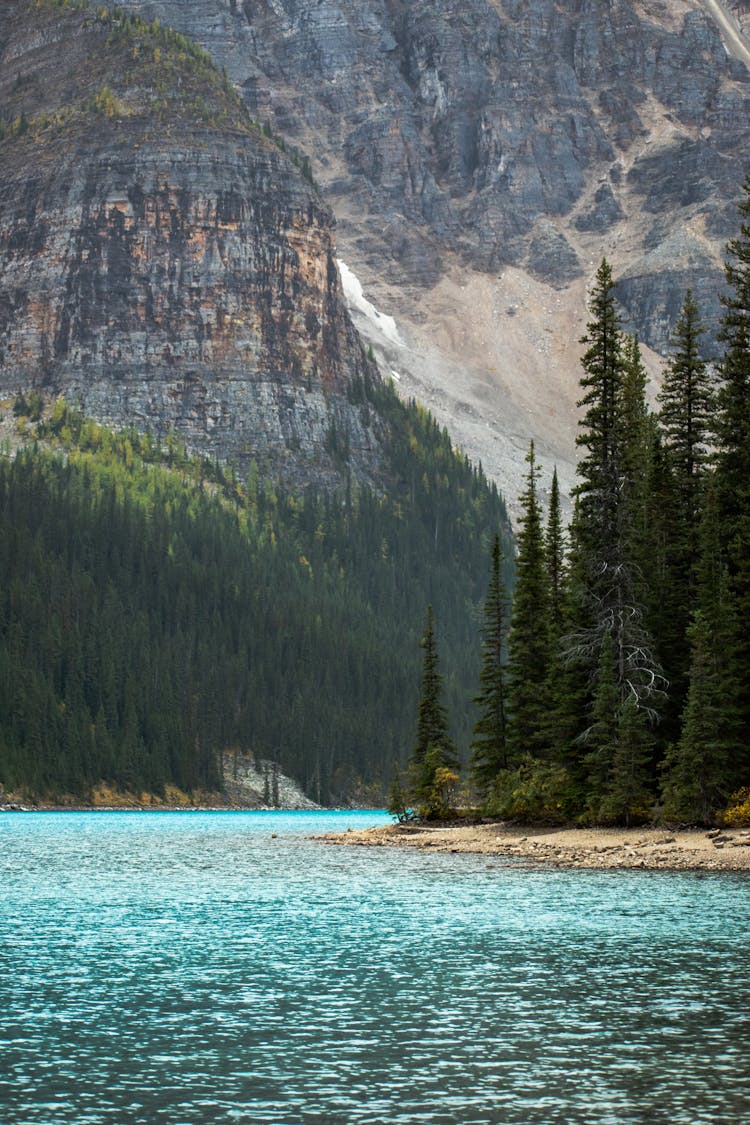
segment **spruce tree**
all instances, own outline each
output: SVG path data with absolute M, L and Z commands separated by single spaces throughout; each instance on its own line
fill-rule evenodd
M 736 653 L 738 625 L 724 554 L 716 480 L 711 476 L 707 482 L 699 540 L 699 559 L 697 569 L 697 610 L 688 632 L 690 651 L 689 685 L 680 736 L 669 749 L 664 763 L 663 792 L 665 815 L 672 821 L 711 823 L 716 811 L 725 805 L 731 793 L 747 783 L 746 754 L 742 725 L 743 685 L 738 681 Z
M 652 740 L 646 726 L 657 717 L 665 686 L 654 643 L 644 616 L 646 592 L 643 569 L 649 555 L 648 488 L 653 432 L 645 401 L 646 378 L 637 341 L 624 338 L 615 308 L 614 281 L 606 259 L 600 264 L 591 298 L 591 318 L 582 341 L 587 347 L 582 360 L 583 414 L 577 443 L 583 448 L 569 554 L 570 629 L 563 639 L 564 654 L 579 680 L 572 694 L 579 713 L 579 727 L 565 761 L 577 782 L 587 791 L 589 813 L 593 818 L 627 819 L 643 806 L 640 787 Z
M 495 535 L 492 549 L 490 582 L 484 609 L 484 617 L 480 690 L 474 701 L 480 711 L 474 730 L 474 736 L 471 746 L 472 757 L 471 776 L 481 795 L 486 796 L 498 773 L 508 766 L 505 691 L 504 649 L 506 628 L 506 607 L 502 573 L 502 554 L 499 534 Z
M 547 748 L 549 701 L 549 677 L 551 660 L 550 597 L 540 505 L 537 492 L 538 467 L 532 442 L 526 459 L 529 466 L 526 490 L 521 498 L 523 513 L 517 542 L 516 578 L 509 636 L 508 685 L 509 737 L 512 758 L 518 760 L 527 753 L 540 757 Z
M 410 760 L 411 789 L 416 803 L 423 806 L 429 801 L 437 770 L 457 768 L 457 754 L 449 732 L 447 713 L 442 701 L 443 682 L 439 667 L 439 662 L 435 632 L 433 608 L 428 605 L 425 628 L 420 644 L 423 650 L 422 684 L 418 713 L 416 742 Z
M 735 680 L 742 687 L 738 701 L 745 746 L 750 745 L 750 631 L 746 628 L 750 617 L 750 175 L 743 185 L 744 197 L 740 206 L 741 220 L 739 237 L 730 242 L 725 270 L 732 294 L 722 299 L 725 307 L 721 337 L 725 348 L 719 369 L 723 382 L 719 392 L 716 428 L 716 474 L 723 545 L 728 569 L 730 593 L 733 599 L 738 627 L 734 644 Z
M 715 402 L 714 379 L 701 353 L 701 337 L 704 332 L 692 291 L 688 288 L 672 341 L 673 352 L 665 368 L 663 384 L 658 396 L 660 411 L 658 418 L 663 447 L 663 461 L 656 465 L 651 485 L 651 507 L 653 523 L 659 534 L 654 548 L 654 611 L 661 656 L 670 681 L 670 697 L 664 716 L 664 735 L 671 741 L 677 734 L 678 716 L 682 713 L 686 699 L 690 650 L 687 634 L 691 617 L 696 607 L 696 589 L 702 492 L 708 466 Z
M 619 415 L 620 445 L 619 457 L 623 510 L 622 520 L 624 539 L 623 551 L 632 572 L 636 592 L 641 602 L 645 601 L 645 591 L 653 556 L 649 515 L 649 494 L 654 436 L 654 420 L 648 409 L 646 395 L 648 376 L 642 360 L 639 342 L 636 336 L 625 336 L 623 350 L 623 377 Z
M 592 318 L 582 342 L 588 345 L 582 360 L 584 374 L 580 383 L 586 392 L 579 405 L 586 408 L 577 442 L 585 451 L 578 468 L 577 506 L 572 532 L 572 567 L 575 631 L 564 640 L 570 657 L 578 660 L 582 673 L 596 683 L 604 637 L 612 641 L 620 703 L 631 697 L 654 718 L 656 702 L 662 698 L 664 682 L 652 639 L 643 620 L 642 579 L 635 556 L 634 505 L 640 483 L 634 476 L 635 449 L 643 447 L 642 388 L 636 389 L 640 374 L 627 380 L 624 340 L 615 308 L 611 270 L 605 259 L 599 268 L 591 302 Z
M 667 458 L 677 485 L 682 526 L 680 546 L 684 552 L 682 580 L 693 585 L 698 551 L 698 528 L 700 517 L 700 496 L 702 481 L 707 467 L 714 423 L 715 397 L 714 381 L 706 361 L 702 356 L 700 338 L 705 333 L 692 292 L 688 288 L 671 343 L 674 350 L 664 370 L 663 384 L 658 395 L 660 409 L 659 418 Z
M 620 413 L 624 375 L 623 352 L 623 335 L 615 308 L 614 285 L 609 265 L 605 258 L 598 269 L 591 299 L 591 319 L 587 326 L 587 333 L 580 341 L 587 347 L 582 359 L 583 375 L 580 381 L 584 394 L 577 406 L 585 409 L 576 443 L 584 452 L 577 468 L 580 482 L 577 488 L 578 512 L 577 538 L 592 571 L 600 570 L 600 563 L 617 562 L 621 553 L 621 482 Z
M 584 695 L 581 682 L 580 670 L 566 659 L 565 638 L 572 628 L 575 618 L 571 595 L 571 576 L 569 572 L 562 518 L 558 477 L 556 468 L 553 474 L 545 539 L 545 553 L 550 603 L 550 660 L 547 695 L 549 705 L 546 729 L 546 740 L 552 759 L 571 768 L 579 756 L 578 748 L 574 746 L 574 739 L 580 731 L 580 714 Z
M 553 473 L 545 538 L 545 554 L 549 588 L 551 637 L 553 644 L 557 644 L 563 632 L 565 607 L 565 557 L 564 534 L 558 477 L 556 466 Z

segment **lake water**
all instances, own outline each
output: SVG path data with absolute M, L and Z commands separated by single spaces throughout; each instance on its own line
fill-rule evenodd
M 315 833 L 387 820 L 374 813 L 200 813 L 41 813 L 0 815 L 0 1122 L 4 1125 L 137 1125 L 418 1123 L 442 1125 L 643 1123 L 649 1125 L 750 1123 L 750 880 L 744 876 L 550 870 L 488 857 L 330 847 L 307 839 Z

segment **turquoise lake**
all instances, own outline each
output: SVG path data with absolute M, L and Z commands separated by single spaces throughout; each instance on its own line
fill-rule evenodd
M 387 821 L 378 813 L 5 813 L 0 818 L 0 1117 L 1 1125 L 140 1125 L 348 1123 L 657 1125 L 750 1123 L 750 880 L 745 876 L 555 870 L 487 857 L 331 847 L 309 839 L 313 834 Z

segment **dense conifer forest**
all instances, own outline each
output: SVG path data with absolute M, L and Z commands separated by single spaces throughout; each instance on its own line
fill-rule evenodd
M 36 394 L 20 395 L 13 406 L 26 443 L 14 456 L 0 459 L 0 782 L 6 789 L 55 800 L 70 794 L 82 800 L 99 781 L 130 791 L 160 793 L 168 783 L 190 792 L 220 788 L 222 752 L 236 747 L 275 762 L 321 802 L 335 802 L 363 792 L 381 800 L 393 766 L 411 745 L 419 682 L 418 640 L 424 603 L 440 603 L 444 639 L 448 640 L 447 693 L 457 741 L 468 741 L 471 719 L 466 703 L 477 668 L 475 622 L 484 592 L 484 554 L 496 529 L 508 528 L 505 510 L 494 486 L 452 446 L 449 437 L 420 406 L 402 403 L 390 387 L 364 383 L 352 392 L 388 419 L 389 490 L 385 496 L 347 485 L 340 496 L 287 493 L 252 472 L 246 486 L 220 466 L 190 459 L 174 438 L 159 446 L 148 434 L 111 432 L 84 418 L 61 400 L 45 407 Z
M 582 359 L 578 479 L 572 523 L 564 535 L 555 478 L 546 523 L 539 499 L 539 472 L 532 443 L 519 534 L 512 610 L 506 607 L 499 566 L 500 544 L 494 546 L 486 606 L 477 719 L 472 746 L 472 780 L 485 813 L 531 821 L 638 824 L 660 817 L 673 824 L 750 823 L 750 236 L 750 178 L 745 182 L 740 236 L 729 245 L 721 360 L 714 366 L 703 360 L 704 332 L 692 293 L 687 291 L 654 412 L 646 404 L 647 377 L 637 340 L 623 333 L 616 310 L 615 284 L 606 259 L 596 274 Z M 403 817 L 414 805 L 423 816 L 445 815 L 448 806 L 446 783 L 453 760 L 442 708 L 439 672 L 427 655 L 434 646 L 431 617 L 426 632 L 420 729 L 429 725 L 430 712 L 442 720 L 430 744 L 416 742 L 407 778 L 396 788 L 391 806 Z

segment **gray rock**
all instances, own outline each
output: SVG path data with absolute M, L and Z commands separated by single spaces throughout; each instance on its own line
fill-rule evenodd
M 593 206 L 588 210 L 581 213 L 574 220 L 575 227 L 581 231 L 603 232 L 624 218 L 624 212 L 615 197 L 609 183 L 604 183 L 597 190 L 594 196 Z
M 637 233 L 644 213 L 664 216 L 661 239 L 685 227 L 699 209 L 713 247 L 693 273 L 694 286 L 706 299 L 708 320 L 718 317 L 716 271 L 727 235 L 737 226 L 735 209 L 750 137 L 750 88 L 746 68 L 726 53 L 717 27 L 698 0 L 645 7 L 634 0 L 576 0 L 563 6 L 551 0 L 418 0 L 406 6 L 378 0 L 285 0 L 278 4 L 216 0 L 192 6 L 172 0 L 125 0 L 125 7 L 159 17 L 194 36 L 222 62 L 242 88 L 253 111 L 270 118 L 309 149 L 318 178 L 329 189 L 345 223 L 347 256 L 353 265 L 405 287 L 430 288 L 455 256 L 489 272 L 526 261 L 536 271 L 540 218 L 568 217 L 572 231 L 603 236 L 624 219 Z M 662 348 L 666 335 L 663 318 L 675 305 L 662 291 L 676 265 L 656 270 L 661 313 L 654 315 L 638 286 L 623 287 L 626 314 L 645 342 Z M 543 270 L 557 271 L 558 280 L 577 276 L 573 256 L 561 250 L 541 259 Z M 606 178 L 614 164 L 615 174 L 598 189 L 590 206 L 579 207 L 589 184 Z M 620 154 L 630 172 L 618 186 Z M 740 20 L 748 15 L 744 0 L 735 6 Z M 639 271 L 647 284 L 652 270 Z
M 575 252 L 562 233 L 549 223 L 541 222 L 537 227 L 530 244 L 527 262 L 527 268 L 532 275 L 553 285 L 561 286 L 582 275 L 583 271 Z

